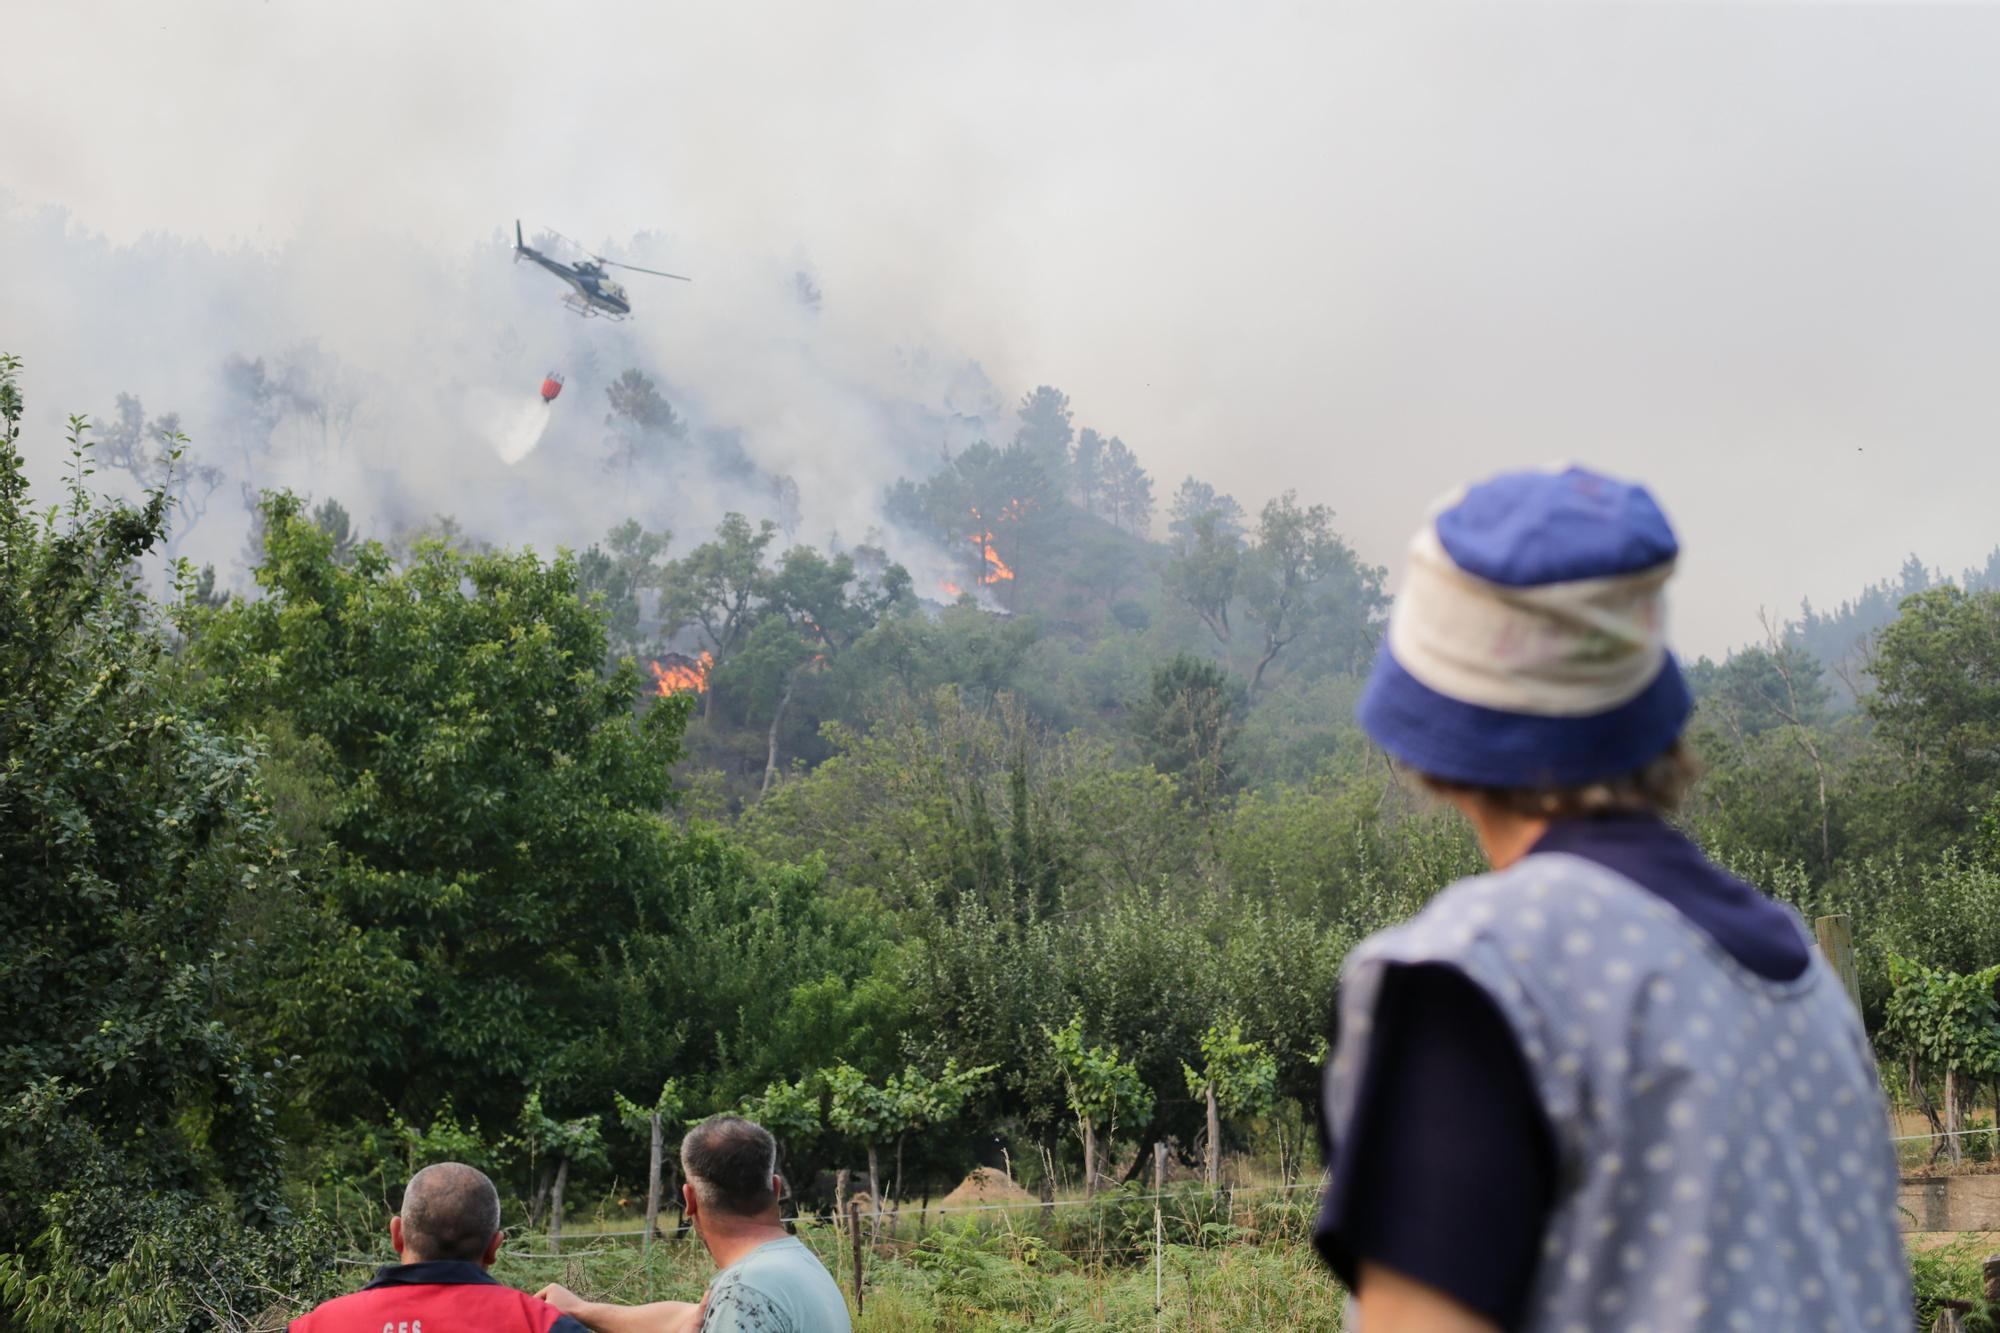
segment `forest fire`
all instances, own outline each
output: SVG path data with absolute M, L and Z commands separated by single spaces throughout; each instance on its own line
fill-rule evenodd
M 993 544 L 993 533 L 989 530 L 982 536 L 976 536 L 972 539 L 976 545 L 980 545 L 987 567 L 980 575 L 979 582 L 984 585 L 990 585 L 1003 581 L 1011 581 L 1016 577 L 1013 571 L 1000 557 Z
M 948 596 L 955 599 L 962 595 L 964 589 L 957 583 L 948 579 L 940 579 L 939 584 L 940 589 Z
M 713 654 L 704 649 L 697 658 L 670 652 L 664 659 L 650 663 L 650 668 L 656 680 L 658 695 L 665 697 L 680 693 L 701 693 L 706 690 L 708 674 L 713 665 Z
M 978 577 L 978 583 L 987 586 L 1016 579 L 1015 573 L 998 554 L 994 544 L 995 534 L 989 526 L 969 539 L 978 547 L 985 562 Z M 1009 501 L 996 518 L 995 522 L 1004 522 L 1022 517 L 1023 511 L 1021 502 L 1017 499 Z M 985 520 L 978 508 L 974 507 L 971 511 L 973 518 L 984 524 Z

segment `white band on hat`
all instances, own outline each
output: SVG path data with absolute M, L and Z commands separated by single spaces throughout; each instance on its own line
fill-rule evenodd
M 1411 542 L 1409 566 L 1392 608 L 1387 641 L 1396 661 L 1423 685 L 1452 699 L 1500 711 L 1541 716 L 1574 717 L 1605 713 L 1637 697 L 1660 673 L 1667 653 L 1663 586 L 1673 570 L 1672 560 L 1633 574 L 1524 587 L 1497 584 L 1465 572 L 1449 556 L 1428 522 Z

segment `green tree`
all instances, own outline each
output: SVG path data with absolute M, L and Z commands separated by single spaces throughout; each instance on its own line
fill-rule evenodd
M 1242 541 L 1223 513 L 1213 510 L 1191 514 L 1173 535 L 1164 578 L 1168 592 L 1193 610 L 1220 643 L 1228 645 L 1233 635 L 1229 609 L 1237 597 L 1243 564 Z
M 551 1252 L 560 1253 L 567 1186 L 572 1166 L 596 1164 L 604 1160 L 601 1116 L 595 1114 L 566 1119 L 550 1116 L 544 1109 L 541 1088 L 535 1087 L 523 1101 L 510 1143 L 525 1163 L 527 1171 L 530 1229 L 537 1226 L 546 1207 Z
M 1899 616 L 1877 638 L 1868 669 L 1878 688 L 1863 703 L 1881 738 L 1897 758 L 1901 781 L 1894 794 L 1913 833 L 1935 846 L 1970 829 L 2000 784 L 2000 591 L 1968 593 L 1948 584 L 1908 597 Z
M 1153 670 L 1150 690 L 1133 709 L 1133 728 L 1143 756 L 1159 771 L 1175 776 L 1185 799 L 1209 822 L 1232 781 L 1234 743 L 1248 700 L 1243 684 L 1218 665 L 1181 653 L 1170 662 Z
M 900 565 L 887 565 L 879 581 L 862 579 L 851 556 L 843 552 L 829 559 L 807 546 L 788 549 L 767 584 L 765 613 L 728 677 L 745 685 L 755 713 L 768 716 L 766 759 L 760 795 L 768 792 L 777 776 L 780 738 L 787 714 L 807 674 L 824 675 L 839 666 L 848 650 L 877 623 L 883 614 L 908 597 L 909 577 Z
M 1062 1028 L 1044 1029 L 1062 1073 L 1068 1109 L 1077 1120 L 1082 1139 L 1086 1195 L 1094 1195 L 1098 1184 L 1099 1148 L 1109 1149 L 1121 1118 L 1128 1124 L 1144 1124 L 1152 1114 L 1154 1095 L 1141 1081 L 1136 1066 L 1122 1059 L 1115 1047 L 1085 1043 L 1083 1016 L 1079 1011 Z
M 1219 1020 L 1200 1036 L 1201 1068 L 1183 1063 L 1182 1070 L 1190 1095 L 1205 1102 L 1207 1117 L 1205 1162 L 1207 1183 L 1211 1189 L 1219 1185 L 1222 1117 L 1266 1115 L 1275 1103 L 1277 1064 L 1261 1042 L 1243 1040 L 1241 1020 L 1231 1019 L 1226 1025 Z
M 389 1105 L 410 1115 L 429 1111 L 448 1093 L 479 1120 L 499 1121 L 530 1085 L 586 1105 L 608 1103 L 605 1044 L 640 1022 L 612 1007 L 621 940 L 672 928 L 679 842 L 660 814 L 669 800 L 685 706 L 665 699 L 634 716 L 637 676 L 628 663 L 605 676 L 602 618 L 579 598 L 574 563 L 522 555 L 461 554 L 437 543 L 422 543 L 405 569 L 372 541 L 338 564 L 330 537 L 304 518 L 294 496 L 268 500 L 266 557 L 256 574 L 265 595 L 195 619 L 192 648 L 211 711 L 249 726 L 283 723 L 333 795 L 323 823 L 329 844 L 316 914 L 288 940 L 274 1000 L 277 1038 L 302 1057 L 311 1103 L 335 1120 Z
M 883 1089 L 890 1109 L 895 1136 L 895 1175 L 891 1194 L 899 1209 L 904 1197 L 904 1147 L 910 1135 L 953 1122 L 981 1090 L 998 1065 L 986 1065 L 960 1070 L 955 1059 L 948 1058 L 940 1072 L 933 1077 L 908 1064 L 901 1073 L 888 1076 Z
M 645 1236 L 648 1244 L 656 1234 L 665 1175 L 678 1173 L 668 1160 L 667 1128 L 678 1124 L 685 1114 L 685 1099 L 678 1080 L 668 1078 L 650 1104 L 641 1105 L 618 1093 L 614 1093 L 614 1105 L 620 1121 L 626 1128 L 647 1133 L 649 1147 L 647 1204 L 645 1222 Z
M 647 532 L 636 520 L 628 520 L 609 531 L 602 547 L 594 544 L 577 557 L 579 592 L 587 599 L 597 599 L 606 618 L 609 649 L 616 656 L 640 654 L 649 646 L 643 631 L 643 597 L 660 589 L 664 573 L 660 560 L 671 540 L 671 532 Z
M 1078 433 L 1069 463 L 1070 492 L 1087 514 L 1094 514 L 1103 497 L 1105 440 L 1095 429 L 1085 428 Z
M 693 549 L 686 557 L 668 564 L 662 574 L 661 620 L 668 636 L 691 624 L 700 628 L 718 665 L 729 660 L 747 641 L 770 594 L 771 573 L 765 563 L 766 552 L 777 532 L 776 525 L 767 519 L 754 528 L 743 514 L 731 512 L 722 519 L 714 539 Z M 713 716 L 713 690 L 704 695 L 704 717 Z
M 868 1167 L 869 1190 L 875 1223 L 878 1228 L 882 1211 L 878 1151 L 883 1141 L 898 1131 L 899 1107 L 886 1087 L 870 1080 L 864 1072 L 843 1061 L 822 1072 L 822 1078 L 830 1093 L 826 1121 L 828 1127 L 865 1151 Z
M 1067 462 L 1073 437 L 1072 416 L 1068 396 L 1051 386 L 1043 385 L 1024 395 L 1016 410 L 1018 425 L 1015 440 L 1051 477 L 1060 478 Z
M 136 563 L 159 549 L 174 504 L 166 486 L 154 486 L 139 507 L 93 499 L 87 422 L 70 418 L 71 485 L 63 502 L 38 513 L 31 502 L 20 442 L 19 359 L 0 355 L 0 867 L 0 964 L 8 999 L 0 1009 L 0 1257 L 0 1306 L 36 1328 L 85 1327 L 77 1313 L 112 1301 L 118 1274 L 167 1281 L 226 1241 L 241 1242 L 228 1275 L 279 1254 L 245 1230 L 289 1222 L 279 1190 L 278 1063 L 260 1047 L 248 1016 L 261 960 L 260 919 L 283 912 L 298 893 L 256 789 L 254 749 L 189 708 L 164 624 L 134 584 Z M 225 1279 L 222 1269 L 146 1306 L 164 1329 L 194 1317 L 191 1295 Z M 213 1245 L 184 1246 L 193 1233 L 213 1234 Z
M 1360 565 L 1350 547 L 1332 529 L 1332 511 L 1323 505 L 1299 506 L 1293 491 L 1265 504 L 1241 582 L 1247 616 L 1258 629 L 1262 645 L 1248 687 L 1253 698 L 1262 690 L 1266 672 L 1281 652 L 1309 631 L 1325 640 L 1330 662 L 1357 667 L 1372 648 L 1375 622 L 1386 607 L 1381 568 Z
M 1943 1111 L 1941 1124 L 1933 1114 L 1933 1121 L 1944 1136 L 1940 1145 L 1956 1166 L 1963 1158 L 1959 1135 L 1963 1127 L 1963 1104 L 1970 1087 L 2000 1074 L 2000 964 L 1971 973 L 1954 973 L 1893 955 L 1888 959 L 1891 988 L 1882 1035 L 1892 1052 L 1906 1060 L 1911 1090 L 1921 1094 L 1927 1076 L 1943 1075 Z
M 638 368 L 628 368 L 605 388 L 610 410 L 604 422 L 612 431 L 607 464 L 629 471 L 640 462 L 657 457 L 668 441 L 686 438 L 686 424 L 652 379 Z
M 1217 491 L 1213 486 L 1189 476 L 1177 487 L 1170 505 L 1168 530 L 1170 539 L 1192 536 L 1196 520 L 1206 517 L 1212 519 L 1221 532 L 1240 541 L 1244 532 L 1244 511 L 1234 497 Z
M 1142 538 L 1149 532 L 1155 503 L 1152 491 L 1152 480 L 1134 452 L 1119 438 L 1111 437 L 1103 446 L 1099 473 L 1105 511 L 1115 525 Z

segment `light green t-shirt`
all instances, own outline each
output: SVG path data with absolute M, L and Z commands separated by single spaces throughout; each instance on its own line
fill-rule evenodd
M 711 1281 L 702 1333 L 852 1333 L 846 1302 L 837 1284 L 813 1253 L 797 1238 L 787 1237 L 765 1243 L 722 1271 Z

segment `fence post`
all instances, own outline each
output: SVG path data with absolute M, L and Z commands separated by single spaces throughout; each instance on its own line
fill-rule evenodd
M 1850 918 L 1845 913 L 1817 917 L 1814 926 L 1817 944 L 1825 959 L 1840 980 L 1857 1012 L 1861 1006 L 1856 962 Z
M 1154 1146 L 1155 1259 L 1155 1315 L 1156 1329 L 1162 1326 L 1163 1312 L 1163 1195 L 1167 1148 L 1164 1141 L 1157 1141 Z
M 858 1199 L 848 1199 L 848 1231 L 854 1235 L 854 1314 L 862 1314 L 862 1201 Z
M 1212 1192 L 1219 1186 L 1221 1146 L 1219 1118 L 1216 1089 L 1212 1077 L 1206 1089 L 1206 1122 L 1207 1142 L 1206 1185 Z
M 663 1131 L 661 1116 L 656 1110 L 650 1117 L 649 1183 L 642 1254 L 649 1253 L 656 1229 L 662 1191 Z

